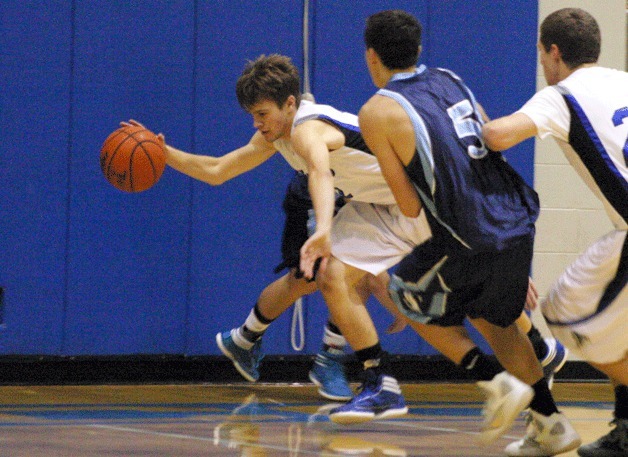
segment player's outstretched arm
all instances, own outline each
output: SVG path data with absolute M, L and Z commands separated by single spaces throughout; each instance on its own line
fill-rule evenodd
M 514 146 L 523 141 L 536 135 L 537 133 L 537 128 L 531 118 L 525 114 L 521 113 L 515 113 L 510 115 L 495 119 L 484 124 L 482 128 L 482 133 L 486 146 L 493 151 L 502 151 Z
M 265 141 L 259 132 L 256 132 L 247 144 L 224 155 L 218 157 L 191 153 L 183 151 L 165 143 L 165 137 L 160 132 L 159 136 L 164 142 L 167 164 L 178 171 L 193 178 L 207 183 L 211 185 L 219 185 L 258 166 L 272 156 L 276 151 L 272 144 Z M 131 120 L 127 124 L 141 125 L 138 121 Z

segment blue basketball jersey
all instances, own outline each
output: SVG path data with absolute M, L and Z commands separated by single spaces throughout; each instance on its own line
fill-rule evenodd
M 392 98 L 400 104 L 411 119 L 415 131 L 416 151 L 406 170 L 418 190 L 434 233 L 452 237 L 468 249 L 475 251 L 501 251 L 534 234 L 534 225 L 539 213 L 538 196 L 505 160 L 500 153 L 487 150 L 481 136 L 481 117 L 474 96 L 458 76 L 445 69 L 428 68 L 422 65 L 414 72 L 397 74 L 377 94 Z

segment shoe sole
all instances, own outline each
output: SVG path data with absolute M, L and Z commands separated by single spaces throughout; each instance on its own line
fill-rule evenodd
M 570 353 L 568 349 L 569 348 L 563 347 L 564 354 L 562 359 L 560 363 L 552 369 L 552 373 L 558 373 L 563 367 L 567 361 Z M 553 362 L 556 357 L 556 354 L 552 359 L 552 360 L 544 364 L 541 360 L 541 364 L 543 368 L 544 369 Z M 554 346 L 553 350 L 556 351 L 556 349 Z M 558 345 L 558 342 L 554 343 Z
M 250 382 L 256 382 L 258 379 L 250 375 L 247 371 L 242 368 L 233 355 L 226 347 L 223 343 L 221 333 L 216 334 L 216 342 L 221 352 L 231 360 L 234 366 L 242 377 L 246 380 Z
M 516 446 L 521 443 L 522 440 L 512 443 L 504 449 L 504 453 L 509 457 L 544 456 L 552 456 L 564 453 L 578 448 L 582 442 L 579 436 L 576 435 L 571 437 L 570 441 L 566 443 L 563 443 L 561 447 L 553 449 L 548 449 L 547 446 L 543 447 L 535 448 L 531 450 L 527 449 L 522 450 Z M 597 454 L 581 454 L 579 449 L 577 454 L 582 457 L 593 457 Z M 538 452 L 535 454 L 531 454 L 531 452 Z M 598 454 L 600 455 L 606 455 L 604 454 Z
M 502 418 L 502 422 L 499 427 L 482 430 L 478 438 L 479 445 L 487 445 L 493 443 L 502 435 L 511 428 L 514 422 L 520 414 L 529 404 L 534 396 L 534 392 L 532 388 L 528 386 L 523 395 L 521 395 L 516 404 L 510 411 L 509 415 Z
M 402 407 L 404 408 L 390 409 L 379 414 L 352 412 L 343 412 L 334 414 L 330 414 L 330 420 L 335 423 L 342 424 L 358 424 L 376 420 L 390 419 L 405 416 L 408 412 L 408 407 Z
M 562 447 L 555 451 L 554 450 L 550 451 L 555 454 L 559 454 L 567 452 L 575 449 L 579 447 L 582 443 L 582 441 L 579 436 L 575 436 L 572 441 L 563 445 Z
M 327 399 L 337 401 L 343 401 L 345 402 L 351 400 L 354 396 L 339 396 L 327 393 L 323 389 L 323 384 L 314 376 L 312 372 L 309 372 L 308 376 L 309 376 L 310 381 L 319 387 L 318 392 L 321 396 Z
M 569 351 L 566 347 L 565 350 L 564 348 L 565 354 L 562 361 L 553 369 L 553 373 L 558 373 L 563 367 L 567 361 L 569 357 Z

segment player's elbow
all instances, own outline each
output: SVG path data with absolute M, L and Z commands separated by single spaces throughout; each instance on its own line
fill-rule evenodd
M 417 204 L 415 204 L 411 202 L 404 202 L 398 205 L 403 215 L 409 218 L 415 218 L 419 216 L 421 210 L 421 206 Z
M 496 151 L 502 151 L 508 147 L 507 142 L 507 137 L 500 128 L 496 127 L 493 123 L 490 122 L 483 125 L 482 129 L 482 133 L 485 144 L 489 149 Z
M 199 177 L 201 180 L 210 185 L 215 186 L 222 185 L 231 178 L 226 170 L 214 161 L 208 159 L 199 164 L 198 172 L 200 176 Z
M 496 151 L 503 151 L 512 147 L 529 137 L 533 136 L 536 132 L 532 128 L 528 131 L 525 131 L 516 124 L 511 121 L 510 118 L 503 118 L 499 120 L 490 121 L 482 126 L 482 134 L 485 145 L 491 150 Z M 531 124 L 533 128 L 535 124 Z

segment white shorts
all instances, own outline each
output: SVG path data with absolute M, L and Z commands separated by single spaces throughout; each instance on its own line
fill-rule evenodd
M 624 280 L 615 285 L 611 282 L 623 272 L 618 270 L 627 232 L 623 230 L 616 230 L 600 238 L 585 251 L 576 261 L 567 268 L 550 290 L 547 297 L 541 304 L 541 309 L 554 336 L 570 349 L 573 355 L 587 361 L 602 364 L 616 362 L 628 356 L 628 289 L 625 282 L 625 264 L 623 268 Z M 607 289 L 614 285 L 619 291 L 610 302 L 600 304 Z
M 418 245 L 431 237 L 431 232 L 423 210 L 418 218 L 409 218 L 403 215 L 397 205 L 379 205 L 353 201 L 349 201 L 340 210 L 333 220 L 332 233 L 332 253 L 334 257 L 349 265 L 376 275 L 385 271 L 398 263 Z

